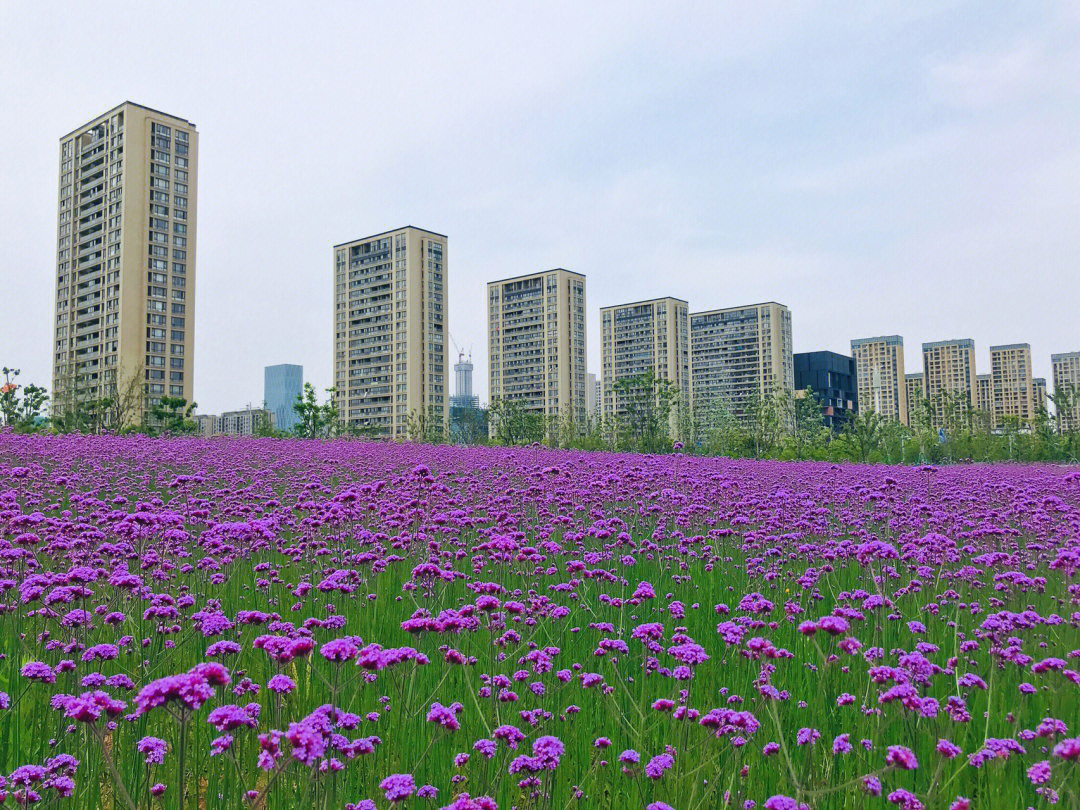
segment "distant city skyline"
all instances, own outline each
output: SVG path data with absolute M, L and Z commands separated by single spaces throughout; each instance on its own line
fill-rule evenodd
M 960 334 L 974 339 L 978 372 L 990 369 L 988 347 L 1016 340 L 1031 344 L 1032 377 L 1053 380 L 1050 356 L 1077 351 L 1076 301 L 1080 299 L 1080 142 L 1080 7 L 1069 4 L 880 3 L 856 13 L 823 7 L 752 4 L 652 8 L 558 3 L 527 9 L 492 4 L 461 13 L 437 6 L 345 7 L 328 14 L 248 15 L 242 8 L 196 3 L 170 23 L 170 39 L 185 67 L 165 83 L 150 69 L 158 45 L 127 34 L 156 24 L 154 7 L 126 6 L 122 26 L 83 4 L 61 4 L 45 19 L 32 5 L 6 8 L 0 39 L 0 99 L 12 113 L 1 118 L 0 273 L 0 361 L 22 368 L 22 380 L 51 386 L 59 137 L 127 99 L 197 122 L 200 135 L 198 283 L 192 397 L 204 413 L 219 413 L 258 397 L 263 366 L 284 356 L 300 364 L 319 391 L 332 383 L 332 246 L 346 237 L 417 223 L 449 235 L 449 332 L 486 370 L 485 284 L 492 280 L 565 266 L 589 278 L 587 371 L 600 373 L 600 307 L 665 295 L 686 299 L 694 312 L 774 299 L 791 307 L 794 351 L 848 351 L 851 338 L 899 333 L 911 349 Z M 411 61 L 388 71 L 399 42 L 411 36 L 431 43 Z M 345 47 L 355 32 L 375 26 L 388 35 L 364 50 Z M 288 108 L 324 109 L 322 124 L 278 115 Z M 87 61 L 81 47 L 88 26 L 94 26 L 98 55 Z M 356 103 L 339 104 L 337 87 L 351 85 Z M 487 373 L 479 373 L 473 391 L 487 402 Z M 369 127 L 371 108 L 387 111 Z

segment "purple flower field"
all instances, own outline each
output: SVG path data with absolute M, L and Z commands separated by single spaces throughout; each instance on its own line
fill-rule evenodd
M 694 810 L 698 808 L 977 808 L 1080 807 L 1080 470 L 1055 466 L 888 467 L 586 453 L 535 448 L 461 448 L 355 442 L 16 436 L 0 434 L 0 796 L 8 806 L 142 808 L 373 808 Z

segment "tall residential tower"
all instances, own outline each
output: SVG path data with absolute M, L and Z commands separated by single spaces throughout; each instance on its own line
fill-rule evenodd
M 605 307 L 600 310 L 601 326 L 602 397 L 601 404 L 602 412 L 609 418 L 623 413 L 625 406 L 616 385 L 618 381 L 651 371 L 658 379 L 670 381 L 681 393 L 683 402 L 689 402 L 690 371 L 688 303 L 680 299 L 667 297 L 628 304 Z M 677 413 L 672 412 L 673 430 Z
M 949 400 L 955 397 L 962 413 L 969 413 L 977 404 L 977 381 L 974 343 L 971 338 L 922 343 L 923 359 L 923 398 L 930 403 L 931 424 L 935 429 L 945 426 Z M 914 404 L 909 397 L 908 406 L 910 411 Z
M 1051 354 L 1053 389 L 1054 387 L 1055 405 L 1059 431 L 1064 432 L 1080 430 L 1080 351 Z
M 740 418 L 748 417 L 748 406 L 756 399 L 763 399 L 778 391 L 794 391 L 791 314 L 789 308 L 774 301 L 690 314 L 691 379 L 691 399 L 695 419 L 705 419 L 713 405 L 721 405 Z
M 375 435 L 403 438 L 429 422 L 447 424 L 449 414 L 446 386 L 446 235 L 409 226 L 334 246 L 335 306 L 334 384 L 341 420 Z
M 112 409 L 105 422 L 143 423 L 149 409 L 165 396 L 193 399 L 193 348 L 198 134 L 193 122 L 127 101 L 60 138 L 59 194 L 53 368 L 53 414 L 62 415 L 80 401 L 108 398 L 128 403 L 122 410 Z
M 492 403 L 503 401 L 516 403 L 526 412 L 549 417 L 569 418 L 580 424 L 585 423 L 586 349 L 585 301 L 585 275 L 559 268 L 488 283 L 489 367 L 489 396 Z
M 991 366 L 992 423 L 995 428 L 1002 428 L 1007 417 L 1017 419 L 1020 426 L 1028 426 L 1034 414 L 1033 382 L 1030 343 L 990 346 Z
M 903 337 L 896 335 L 851 340 L 851 346 L 856 365 L 858 397 L 860 412 L 873 411 L 885 418 L 908 424 L 907 387 L 904 368 L 904 354 Z

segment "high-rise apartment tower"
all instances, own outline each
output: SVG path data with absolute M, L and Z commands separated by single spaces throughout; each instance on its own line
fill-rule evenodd
M 706 419 L 713 408 L 720 405 L 739 418 L 748 417 L 748 408 L 755 399 L 761 400 L 780 390 L 794 391 L 791 314 L 789 308 L 774 301 L 690 314 L 691 380 L 691 400 L 695 420 Z
M 53 414 L 62 415 L 80 401 L 110 398 L 117 404 L 106 412 L 104 421 L 137 424 L 146 420 L 149 409 L 164 396 L 193 400 L 193 351 L 198 133 L 191 121 L 126 101 L 60 138 L 59 190 L 53 368 Z
M 929 402 L 931 423 L 934 428 L 944 427 L 951 404 L 951 399 L 955 401 L 961 413 L 967 413 L 976 406 L 977 394 L 977 381 L 974 342 L 970 339 L 955 339 L 942 341 L 923 343 L 923 398 Z M 910 411 L 913 405 L 909 398 L 908 406 Z
M 991 365 L 992 423 L 995 428 L 1003 427 L 1006 417 L 1018 420 L 1020 426 L 1029 425 L 1034 413 L 1033 384 L 1030 343 L 990 346 Z
M 667 297 L 601 308 L 601 388 L 602 394 L 601 407 L 605 416 L 612 417 L 624 412 L 625 404 L 616 382 L 652 371 L 656 378 L 669 381 L 681 394 L 681 402 L 689 402 L 690 369 L 688 303 L 680 299 Z M 674 428 L 677 411 L 671 413 Z
M 896 335 L 851 340 L 851 346 L 856 365 L 858 396 L 860 412 L 873 411 L 885 418 L 908 424 L 907 388 L 904 367 L 904 352 L 903 337 Z
M 516 403 L 526 412 L 549 417 L 569 418 L 580 424 L 585 422 L 586 348 L 585 302 L 585 275 L 558 268 L 488 283 L 489 369 L 489 395 L 492 403 L 503 401 Z
M 1080 430 L 1080 351 L 1052 354 L 1051 359 L 1054 394 L 1057 399 L 1055 406 L 1059 430 L 1063 432 Z
M 446 235 L 409 226 L 334 246 L 335 310 L 334 381 L 338 406 L 342 421 L 376 435 L 402 438 L 430 423 L 448 424 L 446 337 L 447 314 Z

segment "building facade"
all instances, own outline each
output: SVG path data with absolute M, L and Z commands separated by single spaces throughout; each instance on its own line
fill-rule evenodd
M 547 417 L 570 418 L 582 425 L 585 421 L 586 389 L 585 275 L 559 268 L 488 283 L 489 375 L 489 394 L 492 404 L 502 401 L 516 403 L 526 412 Z
M 923 400 L 924 396 L 924 374 L 915 372 L 904 374 L 907 405 L 909 417 Z
M 977 410 L 989 416 L 992 415 L 993 406 L 992 383 L 992 378 L 991 374 L 978 374 L 976 377 L 976 393 L 975 406 Z
M 283 431 L 289 431 L 295 426 L 299 419 L 294 409 L 297 399 L 301 396 L 303 387 L 303 369 L 302 365 L 286 364 L 279 364 L 264 368 L 264 407 L 273 412 L 275 427 Z
M 713 407 L 723 406 L 740 419 L 748 417 L 748 406 L 756 399 L 762 399 L 780 390 L 794 391 L 791 313 L 787 307 L 774 301 L 746 306 L 722 309 L 690 314 L 691 375 L 691 401 L 695 419 L 704 419 Z
M 601 384 L 595 374 L 586 373 L 586 419 L 594 422 L 598 421 L 600 414 L 600 409 L 599 405 L 601 392 Z
M 856 362 L 857 392 L 860 411 L 873 411 L 888 419 L 897 420 L 908 425 L 907 388 L 904 367 L 904 354 L 903 337 L 896 335 L 851 340 L 852 354 Z
M 953 397 L 960 402 L 962 413 L 968 413 L 977 403 L 977 382 L 974 341 L 970 339 L 951 340 L 923 343 L 923 398 L 929 402 L 931 424 L 935 429 L 945 427 L 948 401 Z M 913 405 L 909 396 L 909 411 Z
M 689 400 L 690 370 L 688 303 L 680 299 L 668 297 L 601 308 L 601 406 L 604 416 L 611 418 L 625 413 L 625 403 L 616 385 L 618 381 L 651 371 L 658 379 L 670 381 L 679 392 L 682 403 Z M 671 416 L 674 430 L 678 410 L 674 408 Z
M 334 381 L 338 408 L 343 422 L 376 435 L 403 438 L 429 422 L 448 424 L 447 362 L 445 341 L 447 325 L 446 235 L 409 226 L 334 246 L 335 310 Z
M 275 414 L 272 410 L 265 408 L 249 408 L 241 410 L 223 412 L 220 416 L 211 414 L 202 414 L 194 417 L 199 435 L 204 436 L 252 436 L 262 428 L 274 429 L 276 427 Z
M 793 354 L 794 384 L 796 393 L 812 391 L 822 404 L 825 424 L 835 430 L 839 430 L 847 419 L 857 413 L 858 403 L 855 366 L 854 358 L 830 351 L 818 351 Z
M 1029 425 L 1034 414 L 1033 384 L 1030 343 L 1017 343 L 990 347 L 991 364 L 992 426 L 1000 429 L 1007 419 L 1017 419 L 1021 427 Z
M 261 428 L 275 428 L 274 412 L 264 408 L 247 408 L 242 410 L 223 412 L 217 420 L 217 435 L 240 436 L 252 436 Z
M 1051 355 L 1052 375 L 1054 394 L 1057 399 L 1055 406 L 1059 432 L 1080 431 L 1080 351 Z
M 1047 411 L 1048 397 L 1047 379 L 1041 378 L 1033 378 L 1033 405 L 1034 413 L 1037 414 L 1040 410 Z
M 127 101 L 60 138 L 60 158 L 53 368 L 53 413 L 61 415 L 78 402 L 134 391 L 132 411 L 121 418 L 130 425 L 146 422 L 150 408 L 167 395 L 193 401 L 193 347 L 198 136 L 193 122 Z

